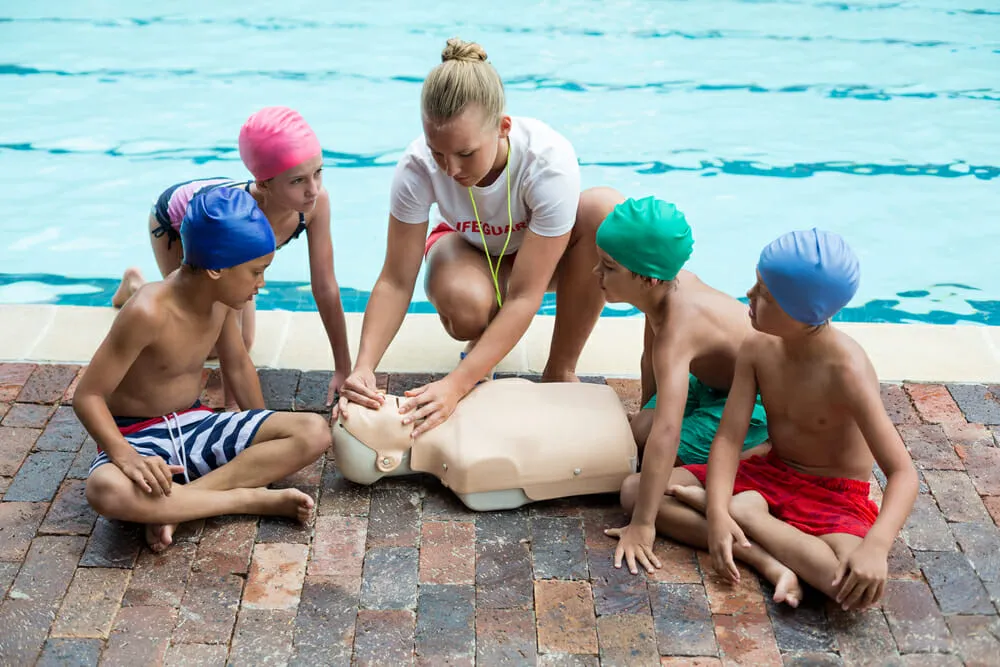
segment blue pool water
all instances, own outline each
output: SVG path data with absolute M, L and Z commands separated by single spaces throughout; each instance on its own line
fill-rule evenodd
M 0 303 L 38 302 L 106 305 L 121 270 L 134 263 L 156 277 L 145 220 L 151 202 L 167 184 L 200 176 L 245 175 L 235 148 L 241 122 L 261 105 L 282 104 L 298 108 L 317 131 L 325 147 L 326 184 L 331 193 L 337 272 L 348 310 L 362 310 L 383 259 L 390 178 L 401 151 L 420 131 L 418 105 L 421 82 L 450 35 L 481 42 L 506 81 L 510 113 L 543 118 L 576 145 L 585 186 L 608 184 L 631 196 L 655 195 L 677 202 L 694 226 L 696 250 L 689 267 L 710 283 L 738 296 L 750 285 L 759 248 L 783 231 L 817 225 L 843 233 L 862 258 L 861 288 L 843 320 L 1000 323 L 1000 284 L 995 261 L 1000 244 L 1000 10 L 995 0 L 916 0 L 912 2 L 579 0 L 493 3 L 384 0 L 250 4 L 230 1 L 51 0 L 44 3 L 4 3 L 0 16 Z M 277 254 L 261 308 L 315 309 L 308 288 L 306 244 L 298 241 Z M 430 311 L 419 283 L 413 310 Z

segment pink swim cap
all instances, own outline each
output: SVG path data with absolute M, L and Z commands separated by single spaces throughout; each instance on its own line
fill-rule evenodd
M 298 112 L 286 107 L 266 107 L 251 115 L 242 127 L 239 136 L 239 151 L 241 159 L 257 181 L 265 181 L 322 153 L 321 145 L 315 133 Z

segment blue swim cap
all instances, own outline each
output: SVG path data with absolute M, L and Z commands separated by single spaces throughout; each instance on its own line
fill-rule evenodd
M 860 274 L 858 259 L 842 237 L 834 233 L 815 229 L 786 233 L 772 242 L 761 251 L 757 269 L 765 285 L 782 309 L 796 320 L 811 326 L 820 325 L 828 320 L 849 302 L 857 290 Z
M 197 195 L 190 201 L 180 228 L 180 233 L 184 254 L 183 263 L 199 268 L 216 270 L 230 268 L 272 253 L 275 249 L 275 238 L 270 224 L 251 194 L 240 188 L 219 187 Z

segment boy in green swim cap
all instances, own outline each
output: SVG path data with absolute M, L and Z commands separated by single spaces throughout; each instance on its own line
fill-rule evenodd
M 640 200 L 629 199 L 615 207 L 597 230 L 599 263 L 595 268 L 608 302 L 628 302 L 643 312 L 646 319 L 644 346 L 641 361 L 642 410 L 632 419 L 633 432 L 642 453 L 640 489 L 630 526 L 608 533 L 620 538 L 616 560 L 625 554 L 631 570 L 638 555 L 653 559 L 654 521 L 673 466 L 706 462 L 733 379 L 737 352 L 752 329 L 747 307 L 736 299 L 707 285 L 691 272 L 681 270 L 693 251 L 691 227 L 676 206 L 650 196 Z M 757 400 L 744 446 L 748 450 L 767 440 L 766 414 Z

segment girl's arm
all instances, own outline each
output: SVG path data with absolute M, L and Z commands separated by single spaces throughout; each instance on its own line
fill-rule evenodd
M 336 374 L 335 387 L 337 390 L 351 370 L 351 360 L 347 337 L 346 322 L 339 288 L 334 271 L 334 257 L 330 227 L 330 209 L 328 193 L 324 190 L 318 200 L 307 229 L 311 288 L 317 307 L 331 346 Z

